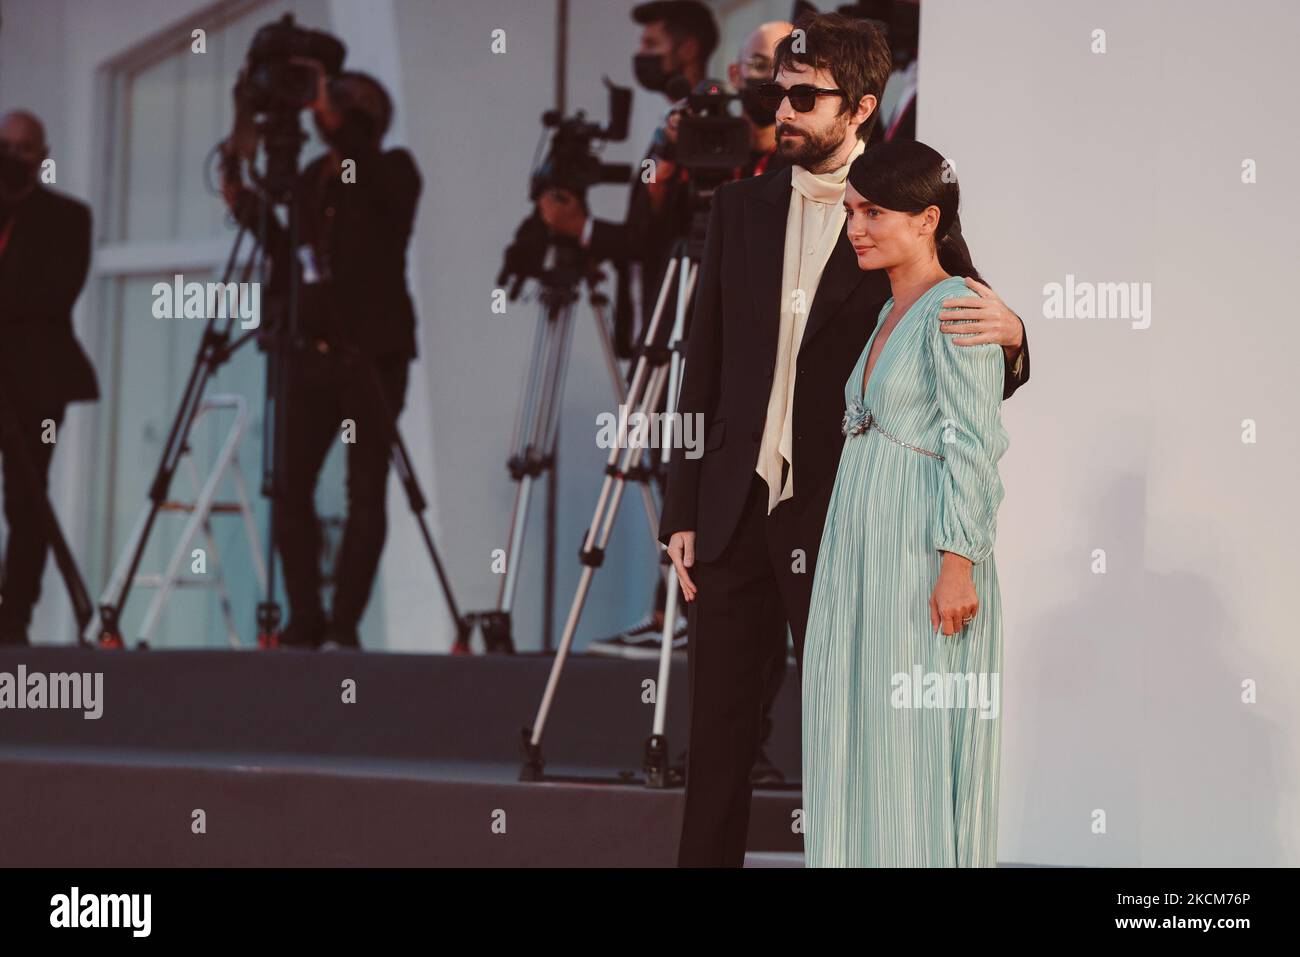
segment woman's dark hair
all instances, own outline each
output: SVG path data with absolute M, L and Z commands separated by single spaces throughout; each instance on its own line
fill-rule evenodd
M 773 78 L 783 68 L 789 71 L 806 68 L 827 70 L 834 79 L 837 87 L 844 90 L 840 113 L 853 112 L 865 95 L 875 96 L 877 103 L 870 116 L 858 129 L 857 136 L 865 142 L 875 124 L 883 91 L 893 67 L 889 45 L 882 32 L 870 22 L 847 17 L 840 14 L 808 11 L 798 17 L 794 24 L 794 31 L 779 42 L 774 53 Z
M 925 144 L 914 141 L 888 141 L 869 148 L 850 165 L 847 180 L 859 194 L 872 203 L 885 209 L 914 214 L 934 205 L 941 212 L 934 236 L 940 266 L 951 275 L 969 277 L 984 283 L 964 249 L 964 245 L 950 242 L 949 232 L 957 216 L 961 192 L 954 171 L 941 154 Z

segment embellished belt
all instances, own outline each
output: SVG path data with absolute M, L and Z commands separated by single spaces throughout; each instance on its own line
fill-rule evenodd
M 881 427 L 871 410 L 855 400 L 850 400 L 844 415 L 842 425 L 842 433 L 846 435 L 858 435 L 874 429 L 886 438 L 901 446 L 942 461 L 944 457 L 932 451 L 904 442 Z

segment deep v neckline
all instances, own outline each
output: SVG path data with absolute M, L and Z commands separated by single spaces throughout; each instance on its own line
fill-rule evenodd
M 929 287 L 908 307 L 886 337 L 874 366 L 869 369 L 871 349 L 883 325 L 879 322 L 869 338 L 864 355 L 862 381 L 858 396 L 860 401 L 865 402 L 870 381 L 878 370 L 898 330 L 908 319 L 916 308 L 939 286 L 955 277 L 948 276 Z M 895 300 L 892 295 L 881 311 L 887 314 L 892 308 Z

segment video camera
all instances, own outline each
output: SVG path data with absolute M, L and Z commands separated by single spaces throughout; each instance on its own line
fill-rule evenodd
M 750 151 L 750 131 L 745 119 L 730 113 L 729 104 L 740 99 L 739 95 L 726 92 L 718 80 L 704 79 L 692 91 L 687 80 L 679 76 L 670 81 L 667 93 L 675 102 L 684 101 L 675 145 L 669 158 L 687 170 L 686 189 L 678 193 L 668 214 L 671 218 L 673 233 L 688 239 L 693 254 L 701 255 L 708 219 L 708 212 L 713 194 L 720 185 L 734 178 L 736 170 L 748 163 Z
M 327 76 L 338 76 L 346 54 L 345 46 L 331 34 L 299 27 L 287 12 L 281 20 L 263 26 L 256 33 L 249 48 L 244 82 L 240 90 L 244 103 L 252 113 L 301 112 L 317 98 L 316 74 L 310 67 L 292 61 L 299 58 L 315 60 L 321 63 Z
M 346 53 L 344 45 L 330 34 L 298 27 L 290 13 L 279 20 L 261 27 L 252 39 L 242 74 L 235 88 L 236 110 L 235 126 L 228 140 L 223 173 L 228 180 L 238 176 L 240 162 L 252 166 L 258 140 L 266 147 L 266 170 L 258 181 L 275 201 L 286 202 L 298 172 L 298 155 L 307 138 L 298 115 L 318 98 L 317 71 L 309 64 L 295 61 L 303 59 L 319 62 L 327 78 L 339 75 Z
M 627 184 L 632 174 L 630 164 L 610 164 L 602 161 L 592 145 L 597 141 L 612 142 L 627 139 L 632 90 L 614 84 L 605 79 L 609 100 L 609 122 L 603 127 L 589 121 L 582 110 L 567 119 L 557 110 L 546 111 L 540 118 L 544 129 L 555 130 L 544 158 L 530 174 L 529 197 L 534 204 L 549 189 L 562 189 L 571 192 L 585 204 L 587 189 L 600 184 Z M 586 265 L 576 253 L 576 243 L 556 243 L 535 209 L 518 227 L 511 245 L 506 250 L 496 284 L 510 287 L 509 299 L 516 300 L 527 278 L 535 278 L 569 285 L 581 279 Z M 553 245 L 562 252 L 547 274 L 547 252 Z
M 542 114 L 543 128 L 555 130 L 546 157 L 533 172 L 530 181 L 530 200 L 535 202 L 543 193 L 552 188 L 564 189 L 585 200 L 586 191 L 592 186 L 600 184 L 626 184 L 632 175 L 629 164 L 610 164 L 602 162 L 592 147 L 596 140 L 607 142 L 623 141 L 627 136 L 632 94 L 630 89 L 618 86 L 605 79 L 609 100 L 609 121 L 605 128 L 587 121 L 584 111 L 578 111 L 573 117 L 565 118 L 555 109 Z
M 739 95 L 723 91 L 720 81 L 705 79 L 693 90 L 679 90 L 670 85 L 669 94 L 673 99 L 686 101 L 679 128 L 674 159 L 689 171 L 692 183 L 710 190 L 731 177 L 735 169 L 743 166 L 749 159 L 750 141 L 749 128 L 743 118 L 730 114 L 729 103 L 739 100 Z M 685 88 L 687 81 L 679 79 L 680 84 Z

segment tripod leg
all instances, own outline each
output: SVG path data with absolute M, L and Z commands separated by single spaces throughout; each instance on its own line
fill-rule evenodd
M 607 471 L 580 557 L 584 566 L 561 639 L 533 725 L 522 730 L 522 740 L 526 761 L 521 773 L 521 780 L 538 780 L 541 776 L 544 762 L 541 750 L 541 740 L 562 672 L 570 650 L 595 571 L 601 564 L 612 533 L 628 471 L 645 451 L 628 442 L 617 467 Z M 660 365 L 647 376 L 634 375 L 634 390 L 628 395 L 632 401 L 638 398 L 637 411 L 643 414 L 649 409 L 656 407 L 663 394 L 667 379 L 666 369 Z M 644 381 L 645 392 L 637 393 Z
M 620 428 L 619 440 L 625 445 L 621 457 L 618 446 L 611 450 L 606 466 L 606 474 L 579 558 L 584 566 L 555 659 L 532 726 L 523 729 L 522 742 L 526 760 L 520 779 L 538 780 L 544 767 L 541 745 L 546 723 L 588 593 L 595 569 L 602 564 L 605 550 L 611 535 L 628 474 L 648 457 L 646 449 L 635 447 Z M 694 272 L 686 273 L 689 263 L 683 247 L 679 247 L 667 268 L 653 315 L 635 362 L 628 390 L 621 406 L 633 408 L 643 416 L 656 411 L 668 388 L 669 370 L 657 346 L 657 335 L 674 278 L 680 274 L 687 278 L 682 288 L 688 299 L 694 285 Z M 657 517 L 652 498 L 647 511 L 653 540 L 657 540 Z M 673 338 L 683 322 L 687 303 L 682 301 L 678 306 Z M 670 628 L 676 619 L 674 602 L 672 616 L 664 618 Z M 648 492 L 648 482 L 642 481 L 643 496 Z M 616 383 L 614 392 L 619 393 L 621 384 Z
M 647 787 L 663 788 L 675 783 L 669 764 L 669 751 L 666 733 L 666 717 L 670 694 L 671 659 L 678 611 L 679 586 L 673 566 L 669 562 L 665 567 L 666 595 L 660 651 L 657 690 L 651 737 L 647 738 L 644 769 Z M 676 419 L 680 386 L 684 373 L 684 335 L 688 303 L 693 293 L 699 267 L 684 257 L 676 319 L 669 344 L 670 354 L 666 407 L 669 432 L 662 445 L 661 453 L 664 465 L 668 462 L 674 442 L 671 430 Z
M 411 509 L 431 560 L 456 630 L 456 639 L 454 649 L 468 651 L 469 625 L 460 612 L 454 597 L 449 579 L 424 515 L 427 504 L 420 487 L 403 438 L 394 421 L 393 428 L 393 458 Z
M 106 647 L 123 647 L 120 620 L 159 510 L 166 497 L 208 383 L 218 368 L 228 360 L 230 354 L 228 346 L 233 317 L 227 319 L 225 326 L 219 326 L 217 317 L 210 317 L 193 363 L 180 404 L 173 419 L 166 444 L 151 485 L 148 499 L 127 549 L 99 603 L 99 643 Z M 222 276 L 222 282 L 226 283 L 234 273 L 247 230 L 241 226 L 233 242 Z M 250 256 L 244 266 L 242 278 L 247 281 L 255 256 Z
M 672 784 L 668 761 L 669 748 L 666 733 L 666 716 L 670 690 L 671 660 L 678 607 L 679 587 L 673 567 L 670 563 L 665 570 L 667 587 L 656 690 L 656 697 L 651 736 L 647 741 L 645 765 L 646 785 L 650 787 L 662 788 Z
M 570 291 L 551 293 L 552 299 L 545 304 L 537 339 L 539 345 L 534 354 L 535 367 L 529 377 L 529 389 L 521 402 L 521 417 L 516 426 L 516 450 L 509 463 L 512 476 L 518 481 L 509 535 L 505 571 L 499 591 L 497 610 L 479 615 L 488 650 L 513 650 L 510 617 L 516 592 L 534 480 L 544 472 L 554 474 L 554 452 L 563 384 L 571 344 L 573 319 L 576 296 Z

